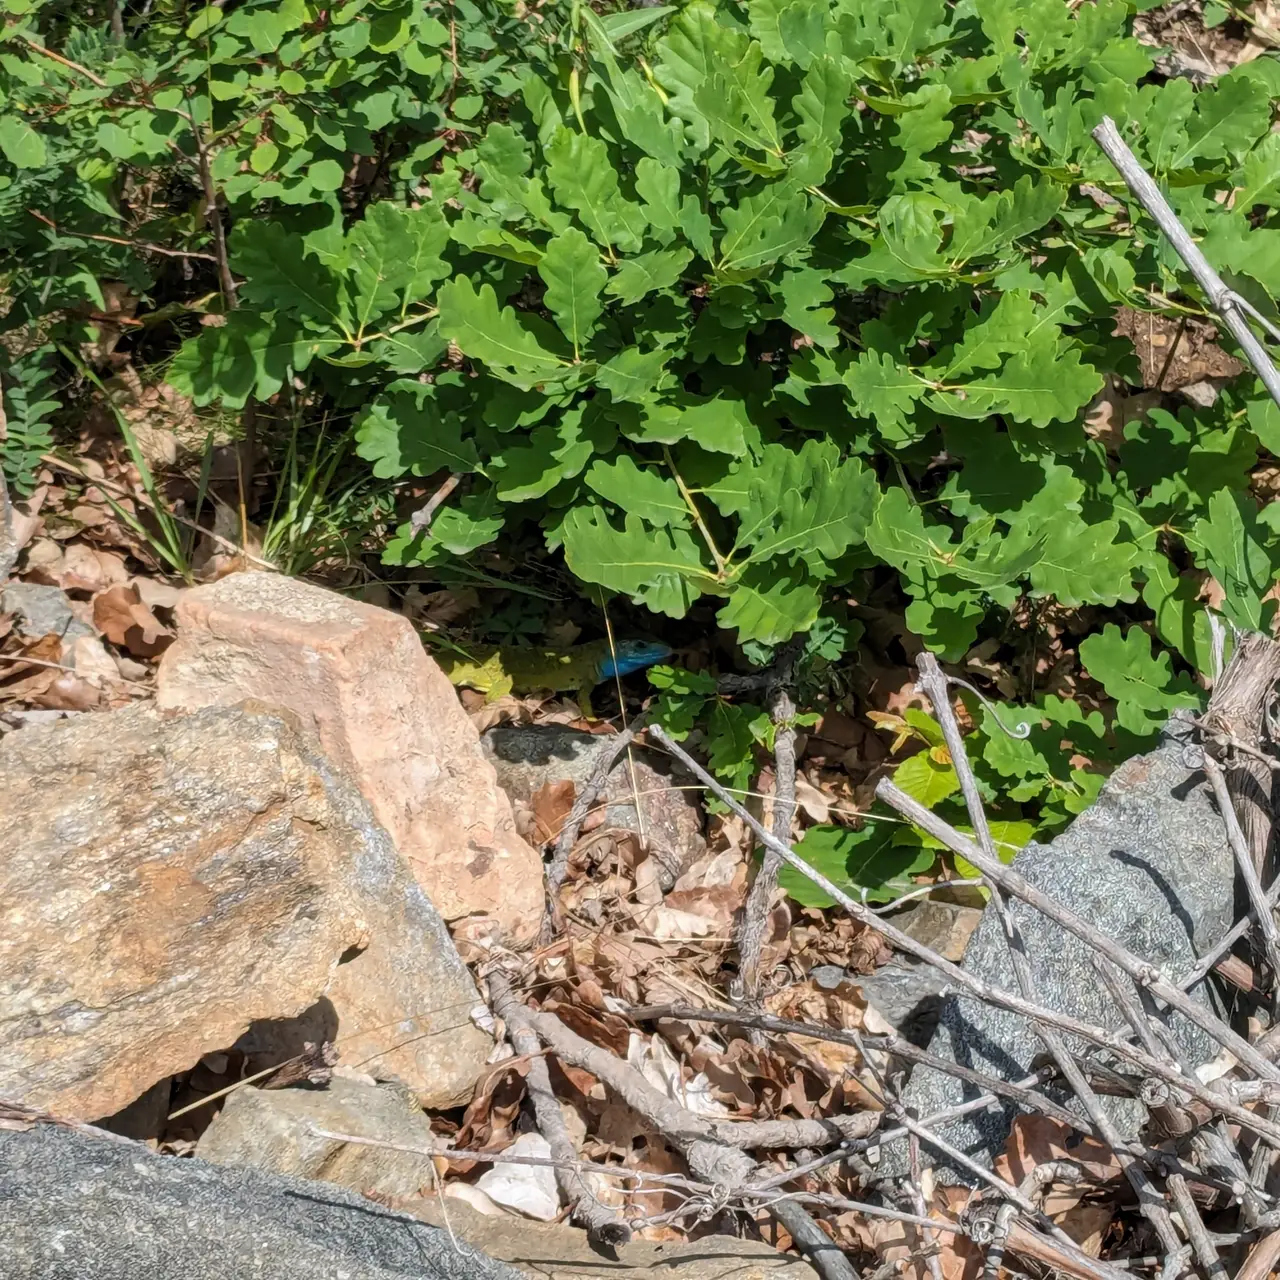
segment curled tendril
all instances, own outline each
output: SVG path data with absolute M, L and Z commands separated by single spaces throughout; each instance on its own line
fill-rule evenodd
M 999 727 L 1008 737 L 1017 740 L 1026 740 L 1032 732 L 1032 725 L 1026 721 L 1019 721 L 1013 728 L 1006 724 L 994 705 L 988 698 L 969 682 L 954 676 L 946 677 L 948 683 L 962 687 L 974 694 L 988 711 Z

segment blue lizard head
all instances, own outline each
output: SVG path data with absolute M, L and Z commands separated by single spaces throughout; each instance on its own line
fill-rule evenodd
M 673 650 L 667 645 L 659 641 L 639 639 L 628 639 L 617 642 L 615 654 L 606 654 L 601 661 L 599 668 L 599 676 L 602 681 L 617 676 L 624 676 L 644 669 L 662 661 L 673 654 Z

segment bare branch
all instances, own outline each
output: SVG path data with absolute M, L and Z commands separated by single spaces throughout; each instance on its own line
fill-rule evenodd
M 1280 405 L 1280 374 L 1247 323 L 1240 299 L 1225 283 L 1206 259 L 1156 185 L 1121 137 L 1112 118 L 1106 116 L 1093 131 L 1093 137 L 1124 179 L 1131 192 L 1163 232 L 1204 293 L 1211 307 L 1218 313 L 1276 402 Z
M 586 1229 L 592 1243 L 616 1247 L 629 1242 L 632 1229 L 594 1195 L 578 1170 L 579 1156 L 570 1138 L 560 1106 L 552 1089 L 549 1071 L 538 1037 L 529 1025 L 528 1010 L 515 997 L 504 974 L 494 971 L 487 975 L 494 1012 L 504 1020 L 513 1047 L 517 1054 L 528 1056 L 526 1086 L 539 1129 L 557 1162 L 556 1177 L 565 1200 L 573 1206 L 573 1219 Z
M 916 825 L 974 864 L 984 876 L 1080 939 L 1230 1051 L 1238 1060 L 1266 1079 L 1280 1079 L 1280 1070 L 1218 1017 L 1190 997 L 1149 962 L 1137 956 L 1031 884 L 1016 871 L 991 858 L 973 842 L 884 778 L 878 785 L 875 794 Z
M 645 723 L 647 712 L 641 712 L 619 733 L 602 740 L 590 778 L 577 796 L 561 830 L 553 857 L 545 872 L 546 902 L 540 937 L 541 945 L 547 945 L 556 934 L 560 922 L 559 893 L 567 873 L 569 860 L 583 823 L 607 783 L 616 762 L 632 742 Z
M 669 750 L 767 845 L 777 847 L 784 861 L 825 891 L 854 918 L 877 929 L 889 944 L 928 963 L 973 997 L 1032 1020 L 1044 1022 L 1109 1051 L 1204 1102 L 1253 1132 L 1280 1147 L 1280 1126 L 1226 1101 L 1199 1083 L 1129 1044 L 1125 1039 L 1092 1024 L 1022 998 L 985 983 L 879 917 L 864 903 L 859 903 L 779 841 L 712 776 L 660 727 L 653 727 L 649 736 Z M 1267 1077 L 1278 1078 L 1275 1069 L 1268 1064 Z M 966 842 L 976 856 L 982 856 L 971 842 Z
M 793 649 L 781 659 L 773 675 L 770 713 L 775 729 L 775 761 L 771 827 L 774 836 L 783 841 L 788 841 L 795 809 L 796 764 L 794 717 L 796 709 L 789 690 L 794 674 L 796 653 Z M 738 938 L 739 970 L 743 997 L 752 1006 L 759 1000 L 760 966 L 772 900 L 782 860 L 775 850 L 766 848 L 747 901 Z

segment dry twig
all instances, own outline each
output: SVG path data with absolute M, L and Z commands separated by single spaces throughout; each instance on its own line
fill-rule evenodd
M 513 1048 L 517 1054 L 528 1056 L 526 1086 L 539 1128 L 557 1162 L 556 1177 L 565 1200 L 573 1206 L 573 1218 L 585 1228 L 592 1243 L 616 1247 L 629 1242 L 632 1233 L 630 1227 L 594 1195 L 578 1170 L 579 1156 L 569 1135 L 559 1103 L 553 1092 L 548 1068 L 538 1037 L 529 1024 L 528 1010 L 515 996 L 505 975 L 494 970 L 487 975 L 494 1011 L 505 1022 Z

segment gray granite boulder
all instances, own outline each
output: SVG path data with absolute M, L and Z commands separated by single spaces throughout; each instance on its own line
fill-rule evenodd
M 609 1257 L 592 1249 L 582 1229 L 533 1222 L 511 1215 L 485 1216 L 458 1200 L 409 1198 L 402 1213 L 328 1183 L 153 1154 L 144 1147 L 43 1126 L 26 1132 L 0 1132 L 0 1275 L 6 1280 L 525 1280 L 816 1280 L 817 1273 L 803 1260 L 758 1241 L 716 1236 L 683 1243 L 634 1240 Z
M 1048 846 L 1027 845 L 1013 865 L 1026 879 L 1177 982 L 1233 923 L 1235 872 L 1222 823 L 1203 774 L 1186 766 L 1182 730 L 1175 721 L 1159 749 L 1128 761 L 1111 776 L 1095 804 Z M 1021 903 L 1012 909 L 1032 963 L 1038 1002 L 1106 1027 L 1124 1025 L 1090 961 L 1088 946 Z M 1024 1019 L 948 992 L 930 1049 L 955 1062 L 1012 1081 L 1028 1074 L 1045 1047 Z M 1015 1113 L 1012 1103 L 938 1128 L 938 1134 L 973 1158 L 987 1165 L 1003 1146 Z M 1001 989 L 1018 992 L 1000 922 L 989 906 L 967 949 L 962 968 Z M 933 1069 L 917 1067 L 903 1096 L 907 1106 L 923 1117 L 977 1095 L 977 1090 Z M 1184 1051 L 1196 1065 L 1214 1057 L 1216 1047 L 1200 1029 L 1175 1016 L 1171 1025 Z M 1139 1103 L 1106 1097 L 1103 1103 L 1126 1135 L 1135 1134 L 1145 1115 Z M 885 1154 L 887 1171 L 894 1172 L 901 1155 L 892 1147 Z M 1203 983 L 1196 998 L 1211 999 Z
M 69 597 L 59 586 L 15 582 L 0 588 L 0 613 L 15 614 L 15 626 L 19 635 L 32 641 L 48 634 L 56 634 L 70 647 L 79 637 L 96 635 L 94 629 L 75 617 Z
M 0 1235 L 0 1274 L 8 1280 L 275 1280 L 518 1280 L 521 1274 L 438 1230 L 336 1186 L 247 1169 L 217 1167 L 200 1161 L 154 1155 L 136 1144 L 99 1139 L 43 1125 L 25 1132 L 0 1132 L 0 1190 L 4 1227 Z

